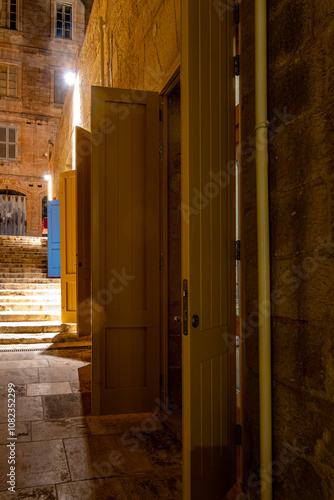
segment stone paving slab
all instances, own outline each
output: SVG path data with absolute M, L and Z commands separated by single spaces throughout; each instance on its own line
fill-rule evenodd
M 31 423 L 29 422 L 16 422 L 15 430 L 15 434 L 18 442 L 24 442 L 31 441 Z M 0 425 L 0 444 L 7 444 L 8 442 L 8 425 L 7 423 L 3 423 L 1 424 Z
M 114 435 L 112 436 L 100 436 L 64 439 L 64 443 L 72 480 L 81 480 L 102 477 L 109 477 L 116 474 L 132 474 L 138 472 L 148 472 L 154 470 L 147 454 L 143 451 L 138 442 L 138 447 L 126 445 L 122 435 Z
M 48 440 L 50 441 L 19 443 L 16 444 L 16 488 L 23 488 L 47 485 L 69 481 L 70 477 L 62 440 Z M 5 445 L 0 445 L 0 461 L 2 474 L 0 476 L 0 490 L 6 490 L 7 488 L 5 471 L 8 470 L 8 447 Z
M 181 444 L 177 438 L 172 433 L 165 430 L 157 430 L 156 432 L 146 435 L 146 439 L 142 440 L 141 441 L 143 447 L 146 451 L 155 467 L 157 470 L 161 468 L 164 469 L 167 467 L 182 467 L 182 449 Z
M 69 366 L 63 366 L 59 367 L 40 368 L 39 370 L 40 382 L 61 382 L 78 381 L 79 379 L 78 368 Z
M 49 367 L 47 360 L 40 359 L 22 360 L 2 360 L 0 355 L 0 370 L 16 369 L 27 368 Z
M 8 383 L 20 384 L 25 385 L 23 384 L 34 383 L 39 382 L 38 372 L 38 368 L 27 368 L 18 370 L 14 369 L 8 370 L 0 370 L 0 375 L 1 385 L 8 385 Z
M 54 383 L 49 383 L 27 384 L 27 396 L 46 395 L 60 394 L 64 394 L 73 393 L 69 382 L 56 382 Z
M 32 440 L 35 441 L 47 440 L 51 436 L 55 439 L 61 438 L 61 439 L 65 438 L 78 437 L 88 435 L 90 431 L 86 424 L 86 420 L 85 417 L 78 417 L 76 418 L 71 418 L 58 420 L 48 421 L 32 422 Z
M 83 394 L 69 394 L 55 395 L 43 396 L 44 407 L 45 411 L 45 420 L 56 420 L 82 416 L 90 414 L 90 393 L 85 393 Z
M 149 433 L 158 429 L 164 429 L 161 423 L 155 419 L 152 413 L 140 413 L 138 414 L 117 415 L 109 416 L 98 416 L 100 417 L 91 416 L 87 417 L 87 425 L 92 435 L 106 435 L 126 433 L 130 431 L 137 432 L 140 434 Z
M 0 492 L 0 500 L 34 500 L 32 499 L 39 500 L 57 500 L 56 492 L 56 488 L 53 484 L 52 486 L 46 486 L 20 489 L 16 490 L 16 495 L 8 491 Z
M 26 385 L 20 384 L 16 384 L 15 387 L 15 396 L 17 397 L 26 396 Z M 1 385 L 0 388 L 0 399 L 7 399 L 8 397 L 8 385 L 5 386 Z
M 39 420 L 43 420 L 43 409 L 42 400 L 40 396 L 34 397 L 21 397 L 16 399 L 16 409 L 15 414 L 16 422 L 25 421 Z M 0 422 L 3 423 L 8 421 L 8 403 L 6 399 L 0 401 Z
M 151 475 L 138 475 L 120 478 L 123 486 L 128 498 L 132 500 L 182 500 L 182 473 L 175 471 L 172 473 L 166 473 L 163 475 L 149 474 Z
M 56 487 L 58 500 L 89 500 L 93 499 L 104 500 L 128 500 L 120 480 L 117 478 L 110 478 L 102 479 L 98 479 L 59 484 Z

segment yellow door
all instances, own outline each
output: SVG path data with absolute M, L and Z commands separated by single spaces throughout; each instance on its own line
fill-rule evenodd
M 152 411 L 157 405 L 156 400 L 159 396 L 159 330 L 160 326 L 159 293 L 159 95 L 155 93 L 93 87 L 92 94 L 92 334 L 92 414 L 114 414 Z
M 79 127 L 76 127 L 76 162 L 77 184 L 77 289 L 77 328 L 79 336 L 86 336 L 91 334 L 91 133 Z
M 61 296 L 62 318 L 62 323 L 76 323 L 76 309 L 77 305 L 76 292 L 76 223 L 76 171 L 71 171 L 64 172 L 59 174 L 60 222 L 60 242 L 61 264 Z
M 183 301 L 183 477 L 183 500 L 222 499 L 236 480 L 235 423 L 235 349 L 229 349 L 225 339 L 235 334 L 235 277 L 234 192 L 235 188 L 234 167 L 234 133 L 233 54 L 232 47 L 233 35 L 232 8 L 219 16 L 214 3 L 197 0 L 182 0 L 181 120 L 182 170 L 181 218 L 182 222 L 182 275 L 184 292 Z

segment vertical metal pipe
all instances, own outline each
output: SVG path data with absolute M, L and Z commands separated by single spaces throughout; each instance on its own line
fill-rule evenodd
M 258 286 L 259 308 L 259 351 L 260 407 L 260 448 L 262 489 L 261 500 L 272 500 L 272 418 L 271 333 L 270 298 L 270 259 L 269 236 L 268 168 L 267 97 L 267 21 L 266 0 L 255 0 L 255 70 L 256 122 L 256 172 L 257 194 L 257 228 L 258 250 Z
M 105 24 L 102 17 L 100 16 L 99 20 L 100 34 L 100 53 L 101 67 L 101 71 L 100 84 L 103 88 L 104 84 L 104 26 Z

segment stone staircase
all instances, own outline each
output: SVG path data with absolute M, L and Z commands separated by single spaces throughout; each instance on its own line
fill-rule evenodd
M 47 277 L 47 238 L 8 236 L 0 236 L 0 344 L 12 344 L 73 341 L 77 339 L 76 324 L 61 324 L 61 310 L 60 279 Z

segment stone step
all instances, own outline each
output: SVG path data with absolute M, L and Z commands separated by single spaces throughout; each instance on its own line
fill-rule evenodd
M 77 328 L 77 324 L 63 324 L 58 321 L 20 321 L 16 322 L 0 322 L 0 334 L 9 333 L 13 334 L 28 333 L 51 333 L 64 332 L 68 333 L 71 332 L 75 332 Z
M 46 302 L 41 303 L 41 299 L 38 299 L 34 302 L 30 301 L 30 296 L 29 298 L 29 302 L 25 301 L 27 299 L 14 302 L 15 301 L 7 301 L 1 300 L 0 305 L 0 316 L 2 311 L 18 311 L 20 312 L 24 310 L 24 312 L 29 311 L 42 311 L 47 314 L 52 313 L 61 315 L 61 304 L 60 300 L 57 302 L 54 301 Z
M 14 290 L 33 290 L 50 289 L 48 290 L 55 289 L 60 289 L 60 285 L 59 280 L 55 283 L 51 283 L 47 280 L 43 280 L 43 283 L 39 282 L 35 283 L 27 283 L 26 281 L 18 282 L 14 282 L 0 283 L 0 290 L 5 290 L 9 289 Z
M 17 264 L 13 265 L 12 263 L 0 263 L 0 272 L 2 273 L 6 273 L 11 272 L 9 273 L 26 272 L 47 272 L 47 266 L 46 264 L 42 265 L 38 263 L 30 265 L 26 264 Z
M 37 264 L 40 265 L 47 265 L 47 258 L 33 257 L 25 258 L 21 258 L 15 254 L 14 253 L 12 257 L 4 257 L 0 254 L 0 264 L 2 265 L 8 263 L 13 265 L 14 263 L 15 265 L 19 264 L 26 265 L 24 264 L 33 265 Z
M 28 245 L 43 246 L 47 245 L 48 239 L 46 238 L 23 236 L 0 236 L 0 245 L 7 245 L 5 244 L 12 245 L 19 244 L 24 245 Z
M 8 279 L 0 278 L 0 285 L 9 284 L 26 284 L 28 289 L 31 285 L 40 285 L 47 284 L 45 285 L 54 284 L 59 284 L 60 286 L 60 279 L 58 278 L 51 278 L 45 277 L 43 278 L 12 278 Z
M 60 286 L 59 289 L 55 288 L 53 289 L 49 288 L 49 289 L 45 288 L 39 289 L 0 289 L 0 301 L 2 302 L 5 297 L 19 296 L 20 297 L 29 297 L 29 300 L 31 300 L 31 296 L 40 296 L 41 298 L 46 297 L 56 298 L 56 297 L 60 296 Z
M 47 272 L 38 272 L 38 270 L 34 272 L 1 272 L 0 270 L 0 281 L 6 280 L 10 281 L 14 281 L 17 282 L 17 279 L 23 279 L 28 281 L 26 282 L 32 282 L 29 280 L 34 279 L 34 280 L 43 279 L 47 279 Z
M 0 303 L 2 304 L 10 302 L 14 303 L 21 303 L 19 302 L 28 303 L 33 303 L 37 302 L 41 304 L 48 303 L 60 303 L 61 296 L 60 289 L 58 292 L 52 289 L 51 293 L 39 294 L 39 292 L 34 293 L 30 293 L 25 295 L 18 293 L 15 296 L 15 292 L 20 292 L 21 291 L 14 290 L 12 295 L 10 290 L 2 290 L 2 292 L 10 292 L 8 293 L 0 293 Z
M 24 311 L 21 306 L 21 310 L 17 311 L 2 311 L 0 314 L 0 318 L 2 323 L 7 323 L 11 322 L 18 323 L 18 322 L 22 323 L 33 322 L 45 322 L 60 321 L 60 317 L 61 313 L 60 311 L 56 312 L 32 311 Z
M 36 249 L 9 247 L 1 247 L 0 245 L 0 255 L 6 256 L 10 255 L 14 252 L 22 257 L 26 255 L 28 256 L 32 256 L 37 255 L 35 256 L 47 255 L 47 249 L 41 248 Z
M 91 343 L 91 337 L 79 337 L 77 332 L 49 332 L 45 333 L 31 333 L 12 335 L 14 334 L 0 334 L 0 344 L 4 346 L 10 346 L 15 345 L 19 348 L 19 344 L 34 344 L 34 348 L 40 344 L 51 344 L 62 343 L 62 345 L 69 345 L 66 343 L 76 344 L 81 343 L 79 344 L 90 345 Z

